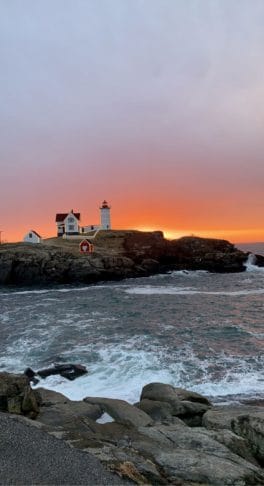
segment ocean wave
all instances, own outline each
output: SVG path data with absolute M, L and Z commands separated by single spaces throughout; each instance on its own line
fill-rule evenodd
M 211 274 L 209 271 L 205 270 L 180 270 L 176 271 L 172 271 L 167 273 L 173 277 L 175 276 L 192 277 L 196 277 L 203 276 Z
M 212 359 L 198 357 L 189 345 L 172 356 L 171 351 L 162 349 L 158 347 L 151 351 L 135 350 L 133 342 L 128 341 L 125 343 L 98 349 L 98 361 L 87 364 L 89 374 L 73 382 L 69 382 L 59 376 L 52 376 L 43 381 L 39 385 L 61 392 L 73 400 L 79 400 L 87 396 L 98 396 L 123 399 L 133 403 L 139 400 L 141 390 L 144 385 L 151 382 L 162 382 L 196 391 L 211 398 L 224 397 L 234 394 L 243 394 L 247 396 L 256 396 L 256 391 L 264 397 L 264 381 L 258 371 L 263 367 L 264 361 L 263 357 L 250 358 L 233 356 L 229 356 L 223 353 Z
M 64 293 L 77 292 L 75 291 L 81 292 L 85 292 L 98 289 L 118 287 L 118 285 L 114 285 L 110 283 L 109 284 L 103 285 L 87 285 L 83 287 L 79 287 L 77 286 L 73 287 L 69 287 L 42 289 L 37 289 L 23 290 L 15 291 L 10 289 L 8 292 L 0 292 L 0 296 L 29 295 L 37 294 L 38 295 L 53 293 Z
M 226 296 L 238 296 L 255 295 L 264 294 L 264 289 L 248 289 L 233 291 L 208 291 L 198 290 L 191 287 L 177 287 L 167 285 L 169 286 L 139 286 L 130 288 L 122 289 L 125 293 L 129 294 L 142 295 L 203 295 Z
M 246 271 L 249 272 L 264 272 L 264 267 L 260 267 L 255 264 L 257 259 L 255 254 L 251 253 L 252 254 L 249 254 L 247 261 L 245 265 L 246 267 Z

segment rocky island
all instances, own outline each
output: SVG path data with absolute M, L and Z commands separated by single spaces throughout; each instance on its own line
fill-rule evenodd
M 47 433 L 46 451 L 41 458 L 42 468 L 44 459 L 60 469 L 60 464 L 70 452 L 68 446 L 86 453 L 88 464 L 91 457 L 99 459 L 109 472 L 117 473 L 126 484 L 135 484 L 193 486 L 201 485 L 228 486 L 264 485 L 263 465 L 264 461 L 264 419 L 263 402 L 252 404 L 248 403 L 230 406 L 215 406 L 205 397 L 197 393 L 162 383 L 151 383 L 143 387 L 139 403 L 132 405 L 122 400 L 88 396 L 81 401 L 71 401 L 62 394 L 42 388 L 32 389 L 26 376 L 0 373 L 0 422 L 4 416 L 20 421 L 20 435 L 33 436 L 35 455 Z M 78 470 L 72 467 L 70 473 L 75 484 L 90 484 L 78 480 Z M 57 474 L 57 481 L 52 483 L 45 478 L 37 484 L 68 484 Z M 101 484 L 118 484 L 118 476 L 114 476 Z M 12 437 L 13 443 L 21 443 L 21 453 L 23 453 L 23 442 L 19 438 Z M 23 468 L 24 475 L 31 458 L 27 455 Z M 56 449 L 61 457 L 51 457 L 57 441 Z M 29 473 L 31 478 L 39 464 L 35 464 Z M 1 464 L 1 474 L 6 474 L 6 464 Z M 100 423 L 100 419 L 107 414 L 107 423 Z M 16 460 L 12 469 L 16 470 Z M 13 449 L 13 458 L 17 449 Z M 5 421 L 6 427 L 11 426 Z
M 1 244 L 0 249 L 0 285 L 40 285 L 51 284 L 92 283 L 104 280 L 115 280 L 125 278 L 146 276 L 152 274 L 184 269 L 195 270 L 200 269 L 215 272 L 244 272 L 248 254 L 239 250 L 232 244 L 224 240 L 202 238 L 191 236 L 173 240 L 165 239 L 162 232 L 157 231 L 153 232 L 125 231 L 100 231 L 93 241 L 95 251 L 91 254 L 79 254 L 79 241 L 52 238 L 45 240 L 40 244 L 21 243 Z M 264 266 L 264 257 L 259 256 L 256 263 Z

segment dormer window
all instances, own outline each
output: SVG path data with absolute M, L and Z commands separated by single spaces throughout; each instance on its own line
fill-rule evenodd
M 69 223 L 73 223 L 74 222 L 74 218 L 73 217 L 69 217 L 68 220 Z

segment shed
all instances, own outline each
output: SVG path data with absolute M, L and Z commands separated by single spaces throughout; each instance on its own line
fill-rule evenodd
M 29 243 L 41 243 L 42 239 L 42 238 L 36 231 L 32 230 L 31 230 L 24 236 L 23 241 Z
M 79 247 L 81 253 L 85 253 L 90 254 L 94 252 L 94 245 L 87 239 L 85 239 L 80 242 Z

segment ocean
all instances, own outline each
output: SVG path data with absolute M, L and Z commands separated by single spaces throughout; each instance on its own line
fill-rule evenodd
M 70 286 L 42 288 L 0 288 L 1 315 L 0 320 L 0 371 L 21 372 L 28 366 L 36 370 L 57 363 L 80 363 L 87 366 L 89 374 L 70 382 L 58 375 L 40 381 L 40 385 L 63 393 L 75 401 L 86 396 L 101 396 L 124 399 L 132 403 L 138 400 L 143 386 L 150 382 L 163 382 L 200 392 L 218 403 L 228 403 L 249 398 L 264 398 L 264 353 L 264 268 L 260 269 L 249 263 L 246 273 L 228 274 L 215 274 L 202 271 L 179 271 L 166 274 L 88 286 Z

